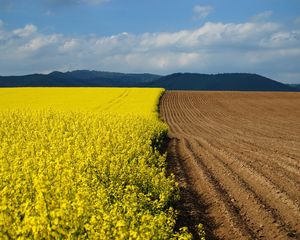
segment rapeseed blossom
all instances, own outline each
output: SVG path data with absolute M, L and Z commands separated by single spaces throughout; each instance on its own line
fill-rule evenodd
M 94 98 L 92 89 L 69 89 L 65 90 L 66 102 L 62 98 L 51 102 L 52 95 L 58 96 L 63 89 L 26 89 L 5 89 L 5 98 L 19 96 L 19 103 L 16 99 L 5 106 L 2 94 L 0 97 L 0 239 L 170 239 L 174 238 L 187 239 L 191 236 L 186 232 L 174 234 L 176 214 L 170 203 L 177 197 L 177 187 L 173 177 L 167 177 L 165 172 L 166 156 L 159 153 L 158 149 L 165 138 L 168 130 L 167 126 L 158 119 L 156 109 L 162 89 L 95 89 Z M 141 96 L 149 100 L 143 105 L 138 101 Z M 45 100 L 37 102 L 38 97 Z M 106 93 L 111 99 L 104 98 Z M 30 95 L 27 99 L 22 97 Z

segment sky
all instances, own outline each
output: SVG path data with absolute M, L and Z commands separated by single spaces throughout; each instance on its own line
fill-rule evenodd
M 300 0 L 162 0 L 25 0 L 0 0 L 0 75 L 21 75 L 35 73 L 48 73 L 52 71 L 68 71 L 80 69 L 137 73 L 146 72 L 160 74 L 167 74 L 177 72 L 219 73 L 230 72 L 256 73 L 286 83 L 300 83 Z

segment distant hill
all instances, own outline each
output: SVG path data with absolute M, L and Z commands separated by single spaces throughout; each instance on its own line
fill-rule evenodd
M 295 88 L 300 89 L 300 84 L 287 84 L 290 86 Z
M 287 85 L 259 75 L 255 74 L 237 73 L 217 74 L 180 73 L 176 73 L 166 76 L 162 76 L 144 73 L 144 74 L 129 74 L 113 72 L 94 71 L 82 70 L 75 70 L 77 71 L 63 72 L 65 73 L 56 71 L 49 74 L 36 74 L 21 76 L 0 76 L 0 87 L 161 87 L 170 90 L 217 90 L 240 91 L 300 91 L 300 87 Z
M 96 71 L 80 70 L 75 71 L 67 72 L 64 73 L 56 71 L 49 74 L 36 74 L 21 76 L 0 76 L 0 87 L 73 87 L 127 87 L 136 86 L 150 82 L 159 78 L 159 75 L 149 74 L 144 73 L 142 74 L 131 74 L 108 72 Z
M 166 76 L 165 76 L 151 82 L 149 86 L 154 87 L 162 87 L 169 90 L 211 90 L 242 91 L 298 91 L 298 89 L 273 80 L 256 74 L 238 73 L 214 74 L 208 74 L 186 73 L 176 73 Z

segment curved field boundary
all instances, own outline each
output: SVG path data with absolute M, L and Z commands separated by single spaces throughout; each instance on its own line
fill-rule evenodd
M 209 239 L 300 239 L 300 101 L 300 93 L 265 93 L 243 92 L 211 92 L 169 91 L 162 97 L 160 113 L 162 117 L 170 126 L 170 141 L 168 150 L 169 160 L 169 171 L 175 174 L 181 188 L 182 197 L 177 207 L 180 211 L 178 225 L 188 225 L 192 228 L 200 222 L 204 223 Z

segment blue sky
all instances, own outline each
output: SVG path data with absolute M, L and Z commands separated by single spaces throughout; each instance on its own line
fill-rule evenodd
M 0 0 L 0 75 L 13 75 L 28 74 L 36 72 L 47 73 L 55 70 L 64 71 L 80 69 L 132 72 L 149 72 L 161 74 L 183 71 L 207 73 L 230 72 L 248 72 L 261 74 L 279 81 L 293 83 L 300 82 L 300 0 L 228 0 L 224 1 L 210 0 L 203 1 L 193 0 L 72 0 Z

